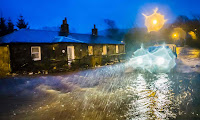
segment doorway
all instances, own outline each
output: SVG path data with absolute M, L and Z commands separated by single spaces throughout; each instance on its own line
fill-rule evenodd
M 71 63 L 75 58 L 74 46 L 67 46 L 67 50 L 68 60 L 68 64 L 71 65 Z

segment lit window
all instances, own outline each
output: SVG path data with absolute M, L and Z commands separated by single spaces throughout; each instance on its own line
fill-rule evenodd
M 119 47 L 120 46 L 116 45 L 116 53 L 119 53 Z
M 36 61 L 41 60 L 41 47 L 37 46 L 33 46 L 35 47 L 31 47 L 31 55 L 33 60 Z
M 102 55 L 107 55 L 107 46 L 105 45 L 103 45 L 103 50 Z
M 67 46 L 67 48 L 68 60 L 73 61 L 71 60 L 75 59 L 75 57 L 74 46 Z
M 89 55 L 93 55 L 93 46 L 88 46 L 88 51 Z

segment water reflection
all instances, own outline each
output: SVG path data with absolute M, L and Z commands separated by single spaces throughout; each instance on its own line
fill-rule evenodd
M 180 57 L 187 57 L 188 59 L 195 58 L 199 58 L 200 57 L 200 53 L 199 49 L 193 49 L 189 48 L 177 47 L 176 51 L 177 49 L 178 58 L 180 54 Z
M 174 95 L 172 92 L 172 88 L 171 87 L 172 83 L 169 79 L 167 74 L 160 74 L 153 76 L 155 79 L 151 81 L 145 79 L 145 77 L 143 74 L 139 74 L 136 80 L 130 85 L 130 89 L 129 89 L 133 98 L 129 106 L 129 110 L 127 114 L 127 119 L 141 120 L 152 119 L 159 119 L 157 120 L 164 119 L 175 118 L 176 116 L 176 114 L 174 112 L 175 105 L 172 99 L 173 99 Z
M 197 103 L 200 100 L 194 99 L 200 95 L 194 92 L 199 89 L 195 84 L 199 84 L 199 76 L 196 76 L 198 75 L 194 73 L 190 74 L 184 74 L 180 76 L 179 75 L 179 79 L 177 79 L 175 84 L 174 86 L 175 96 L 176 96 L 174 100 L 176 100 L 177 106 L 177 115 L 178 119 L 195 119 L 193 118 L 197 119 L 198 118 L 194 118 L 199 114 L 197 109 L 199 109 L 199 107 Z M 196 104 L 197 106 L 194 105 Z
M 171 73 L 167 74 L 163 73 L 157 74 L 153 74 L 143 71 L 134 71 L 130 73 L 125 73 L 122 65 L 114 65 L 91 70 L 84 71 L 70 75 L 38 77 L 26 80 L 22 83 L 15 82 L 12 88 L 7 89 L 14 80 L 6 81 L 7 86 L 0 84 L 0 94 L 5 93 L 5 95 L 10 95 L 10 93 L 24 97 L 18 101 L 24 105 L 17 108 L 11 111 L 13 113 L 5 114 L 5 119 L 9 118 L 18 120 L 19 119 L 26 119 L 31 120 L 40 119 L 47 120 L 54 119 L 83 120 L 123 120 L 125 119 L 130 120 L 169 119 L 173 118 L 178 119 L 193 117 L 198 117 L 200 105 L 199 99 L 200 85 L 200 74 L 193 74 Z M 25 101 L 26 94 L 27 95 L 31 96 L 31 101 Z M 10 103 L 14 103 L 18 100 L 14 99 Z M 5 103 L 9 104 L 9 101 L 6 99 Z

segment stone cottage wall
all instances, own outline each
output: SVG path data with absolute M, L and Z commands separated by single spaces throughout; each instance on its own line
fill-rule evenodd
M 9 46 L 8 45 L 6 46 L 0 46 L 0 76 L 3 76 L 9 73 L 10 73 L 11 69 L 10 68 L 10 59 Z

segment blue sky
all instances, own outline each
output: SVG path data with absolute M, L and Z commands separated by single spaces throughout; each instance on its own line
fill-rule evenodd
M 104 23 L 104 19 L 110 19 L 115 21 L 117 26 L 122 29 L 134 27 L 135 26 L 140 27 L 144 27 L 144 18 L 141 13 L 152 14 L 154 9 L 157 7 L 159 8 L 159 12 L 165 15 L 165 18 L 168 19 L 167 23 L 173 22 L 178 15 L 185 15 L 190 16 L 193 14 L 200 15 L 200 9 L 199 5 L 200 1 L 198 0 L 137 0 L 139 1 L 133 0 L 1 0 L 0 10 L 5 18 L 10 17 L 15 24 L 19 15 L 22 14 L 27 22 L 29 22 L 30 29 L 40 29 L 43 27 L 47 26 L 51 27 L 60 26 L 64 17 L 67 17 L 71 32 L 86 33 L 90 33 L 94 23 L 100 31 L 107 28 L 106 24 Z

